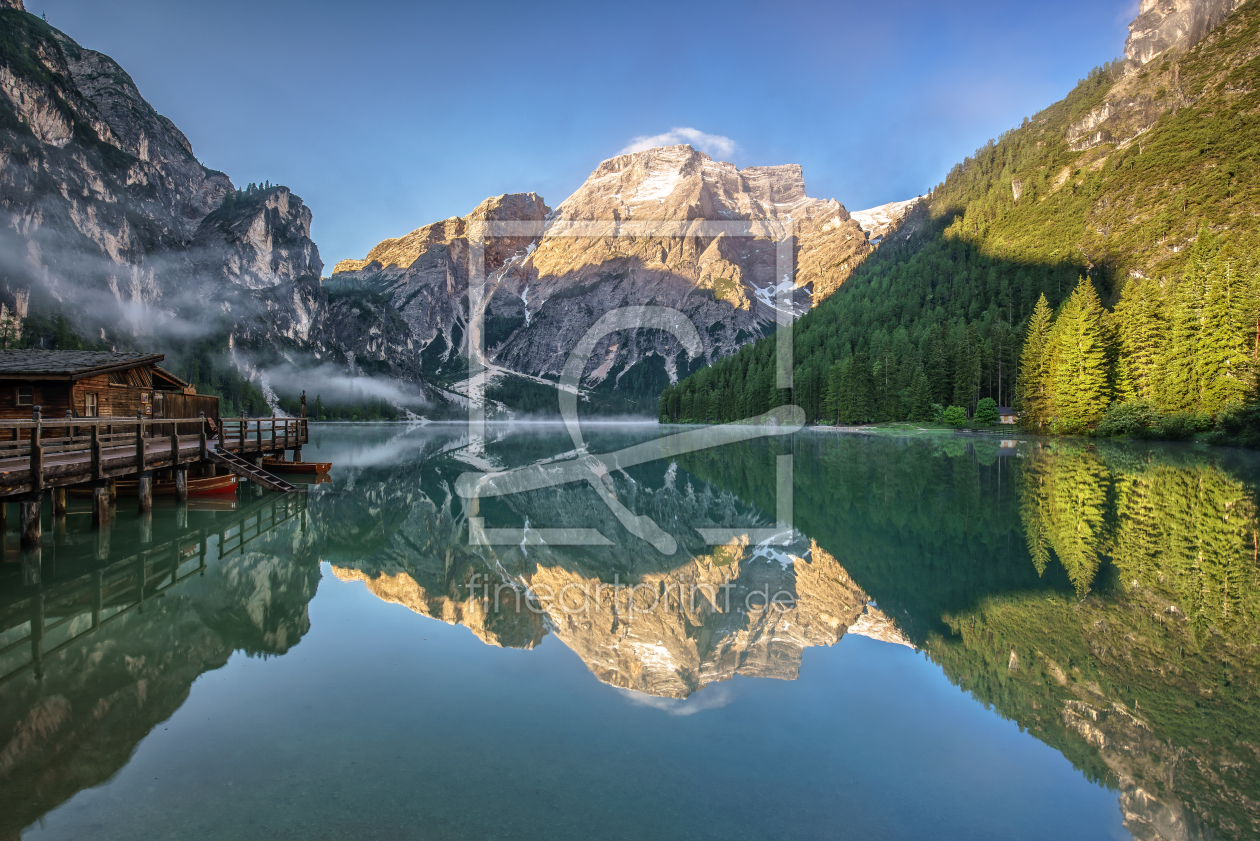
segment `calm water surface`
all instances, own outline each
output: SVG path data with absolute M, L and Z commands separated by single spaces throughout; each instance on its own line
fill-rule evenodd
M 465 500 L 459 475 L 529 465 L 574 449 L 562 427 L 491 427 L 484 442 L 459 427 L 315 425 L 305 457 L 334 463 L 331 480 L 287 497 L 246 487 L 235 502 L 160 507 L 143 519 L 122 499 L 106 546 L 88 526 L 87 500 L 74 501 L 64 522 L 47 521 L 39 561 L 21 555 L 11 533 L 0 573 L 0 839 L 265 838 L 1179 839 L 1260 837 L 1260 742 L 1256 462 L 1248 455 L 1173 447 L 1107 446 L 946 436 L 898 438 L 814 432 L 726 445 L 611 470 L 605 477 Z M 589 451 L 603 454 L 660 437 L 656 427 L 590 427 Z M 675 547 L 665 555 L 626 528 L 648 517 Z M 519 490 L 501 476 L 482 489 Z

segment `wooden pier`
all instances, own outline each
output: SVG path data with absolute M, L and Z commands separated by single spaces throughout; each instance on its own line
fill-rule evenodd
M 211 432 L 206 418 L 172 419 L 69 418 L 24 421 L 0 420 L 0 499 L 7 501 L 46 489 L 66 487 L 207 462 L 212 447 L 241 456 L 267 457 L 293 450 L 298 461 L 301 447 L 310 440 L 306 418 L 224 419 L 218 423 L 218 433 Z
M 169 472 L 179 501 L 186 500 L 190 467 L 212 477 L 220 466 L 272 490 L 293 491 L 294 487 L 261 469 L 263 457 L 285 458 L 286 451 L 292 451 L 294 462 L 301 459 L 301 447 L 309 441 L 307 418 L 220 419 L 196 418 L 151 419 L 138 412 L 137 418 L 42 418 L 37 405 L 30 420 L 0 420 L 0 535 L 8 528 L 4 502 L 20 502 L 22 545 L 35 548 L 41 541 L 41 505 L 45 492 L 51 491 L 54 517 L 66 513 L 66 489 L 75 486 L 93 490 L 93 526 L 108 527 L 114 480 L 125 477 L 136 478 L 140 511 L 151 510 L 155 471 Z

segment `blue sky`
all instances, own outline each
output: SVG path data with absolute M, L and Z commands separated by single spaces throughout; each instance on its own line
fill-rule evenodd
M 82 45 L 112 55 L 132 76 L 145 97 L 184 131 L 203 163 L 227 173 L 238 186 L 265 180 L 290 186 L 314 212 L 313 236 L 326 263 L 363 255 L 376 242 L 439 219 L 465 214 L 488 195 L 536 190 L 554 208 L 599 164 L 640 138 L 686 128 L 728 139 L 711 145 L 739 166 L 801 163 L 811 196 L 840 199 L 851 211 L 919 194 L 940 181 L 952 165 L 1001 132 L 1064 95 L 1090 68 L 1120 55 L 1137 0 L 1082 0 L 1002 2 L 812 2 L 749 0 L 722 2 L 427 3 L 234 0 L 26 0 L 28 11 L 42 14 Z

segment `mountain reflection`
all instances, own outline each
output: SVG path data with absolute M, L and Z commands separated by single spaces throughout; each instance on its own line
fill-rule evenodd
M 605 683 L 660 699 L 635 701 L 669 710 L 700 688 L 740 675 L 795 679 L 805 647 L 834 644 L 846 634 L 862 634 L 918 647 L 959 686 L 1062 753 L 1089 778 L 1119 790 L 1127 827 L 1141 839 L 1239 838 L 1260 835 L 1260 751 L 1257 526 L 1255 481 L 1246 468 L 1182 448 L 1021 443 L 951 437 L 934 441 L 806 434 L 787 444 L 763 441 L 704 451 L 609 477 L 620 502 L 670 528 L 682 548 L 669 558 L 623 533 L 595 494 L 575 485 L 481 503 L 475 514 L 497 523 L 596 528 L 618 545 L 593 547 L 469 546 L 466 516 L 449 488 L 463 465 L 443 462 L 459 447 L 434 447 L 424 470 L 392 466 L 348 495 L 322 497 L 325 548 L 339 578 L 363 582 L 376 596 L 446 622 L 463 624 L 489 644 L 528 648 L 554 633 Z M 774 509 L 774 456 L 788 446 L 795 453 L 795 542 L 788 547 L 704 546 L 694 529 L 712 525 L 765 528 Z M 601 610 L 572 614 L 554 601 L 496 610 L 484 596 L 486 579 L 525 593 L 592 592 L 598 584 L 638 584 L 635 611 L 602 590 Z M 657 595 L 730 582 L 729 606 L 711 597 L 650 611 Z M 751 592 L 791 593 L 793 606 L 785 610 L 739 609 Z M 520 460 L 536 456 L 530 439 L 503 445 Z M 366 523 L 371 535 L 349 534 L 332 523 Z
M 433 446 L 434 464 L 397 465 L 355 480 L 355 492 L 324 495 L 312 506 L 324 551 L 338 579 L 361 581 L 378 597 L 442 621 L 464 625 L 488 644 L 532 649 L 550 632 L 578 654 L 598 679 L 613 686 L 668 698 L 684 698 L 710 684 L 740 675 L 795 679 L 805 647 L 834 644 L 847 631 L 905 640 L 829 552 L 798 534 L 792 546 L 705 546 L 693 529 L 677 529 L 681 551 L 667 558 L 631 536 L 610 546 L 585 547 L 469 545 L 467 517 L 447 482 L 463 467 L 440 459 L 451 447 Z M 659 464 L 610 479 L 620 501 L 664 524 L 735 525 L 751 529 L 771 525 L 769 519 L 728 492 L 694 483 Z M 492 520 L 562 527 L 596 527 L 602 534 L 618 534 L 617 520 L 594 492 L 574 486 L 519 494 L 492 505 L 482 501 L 478 513 Z M 778 593 L 783 605 L 767 604 Z
M 1254 462 L 1248 457 L 1167 447 L 1024 441 L 1010 447 L 986 437 L 892 438 L 811 433 L 702 451 L 609 474 L 608 488 L 627 509 L 651 517 L 677 539 L 679 551 L 666 557 L 627 533 L 592 488 L 576 484 L 465 504 L 451 489 L 470 462 L 508 467 L 553 455 L 563 439 L 553 430 L 495 430 L 487 443 L 457 429 L 392 428 L 341 443 L 332 433 L 310 449 L 338 464 L 335 480 L 301 498 L 266 496 L 235 511 L 191 512 L 193 523 L 140 543 L 118 524 L 108 561 L 78 558 L 77 534 L 58 537 L 57 574 L 24 586 L 16 563 L 0 566 L 0 782 L 14 807 L 0 812 L 0 838 L 11 837 L 82 788 L 98 785 L 124 766 L 141 739 L 182 704 L 197 676 L 223 665 L 232 653 L 283 654 L 306 634 L 322 558 L 341 580 L 361 582 L 377 598 L 467 629 L 489 645 L 530 649 L 552 633 L 577 654 L 597 679 L 622 691 L 630 702 L 680 716 L 723 706 L 733 697 L 721 684 L 737 675 L 792 680 L 801 675 L 803 651 L 858 634 L 917 648 L 955 684 L 1064 755 L 1088 778 L 1118 790 L 1128 829 L 1139 839 L 1246 838 L 1260 836 L 1260 546 Z M 794 529 L 786 545 L 705 544 L 696 529 L 722 526 L 743 534 L 774 527 L 776 455 L 794 454 Z M 500 529 L 586 528 L 611 537 L 610 546 L 470 545 L 469 517 Z M 592 433 L 592 451 L 611 451 L 634 436 L 609 429 Z M 32 642 L 36 615 L 48 633 Z

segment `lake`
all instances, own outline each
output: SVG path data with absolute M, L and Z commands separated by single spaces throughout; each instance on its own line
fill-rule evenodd
M 581 452 L 561 425 L 492 425 L 474 437 L 462 425 L 314 424 L 304 457 L 335 464 L 328 480 L 287 496 L 245 486 L 236 499 L 161 506 L 143 517 L 123 498 L 107 541 L 90 528 L 89 500 L 73 500 L 63 521 L 46 520 L 39 561 L 21 555 L 12 526 L 0 571 L 0 839 L 483 839 L 1191 839 L 1260 837 L 1260 580 L 1257 495 L 1260 461 L 1248 453 L 1177 446 L 939 434 L 907 436 L 808 431 L 754 437 L 645 425 L 587 425 Z

